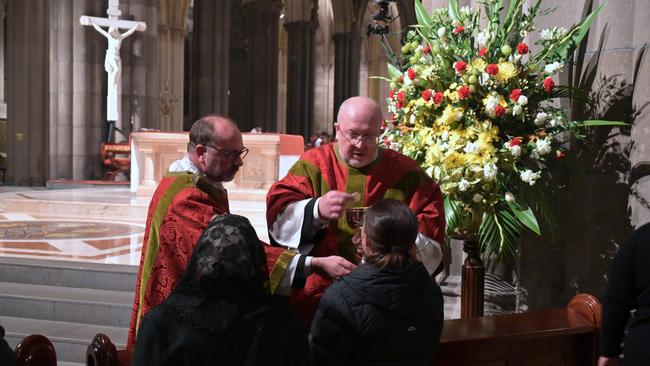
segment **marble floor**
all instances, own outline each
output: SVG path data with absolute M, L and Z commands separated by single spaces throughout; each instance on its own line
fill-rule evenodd
M 139 265 L 146 216 L 150 197 L 140 197 L 133 194 L 125 187 L 102 187 L 51 189 L 0 186 L 0 256 L 133 265 Z M 261 240 L 268 241 L 265 218 L 265 202 L 259 199 L 264 196 L 261 191 L 249 196 L 236 191 L 234 197 L 257 197 L 257 201 L 231 200 L 231 212 L 248 217 L 253 224 Z

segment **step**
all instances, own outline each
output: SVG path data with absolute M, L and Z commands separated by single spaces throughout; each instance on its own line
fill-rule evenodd
M 117 291 L 134 292 L 135 288 L 138 266 L 111 264 L 48 260 L 25 258 L 0 257 L 0 282 L 7 282 L 33 284 L 67 287 L 86 288 Z
M 134 294 L 130 292 L 51 286 L 43 285 L 8 283 L 0 282 L 0 315 L 5 316 L 81 323 L 124 327 L 128 327 L 131 313 Z
M 56 351 L 58 361 L 84 364 L 86 351 L 88 346 L 96 334 L 101 333 L 106 334 L 116 346 L 119 349 L 124 348 L 126 341 L 128 329 L 127 328 L 52 321 L 47 320 L 25 319 L 12 317 L 0 316 L 0 324 L 4 327 L 6 332 L 5 337 L 11 348 L 15 348 L 18 343 L 27 336 L 33 334 L 40 334 L 46 336 L 53 344 Z

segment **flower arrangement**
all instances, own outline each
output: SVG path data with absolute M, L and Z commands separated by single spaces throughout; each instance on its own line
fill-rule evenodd
M 588 98 L 586 92 L 555 84 L 553 76 L 560 72 L 587 32 L 594 18 L 602 9 L 604 4 L 571 29 L 557 27 L 541 30 L 539 40 L 533 46 L 527 42 L 528 35 L 535 30 L 534 19 L 551 12 L 541 8 L 541 0 L 524 10 L 525 0 L 512 0 L 506 10 L 502 0 L 486 0 L 477 8 L 459 8 L 458 0 L 450 0 L 448 9 L 436 9 L 429 15 L 420 2 L 416 0 L 417 26 L 406 35 L 401 57 L 389 54 L 390 93 L 387 100 L 390 117 L 382 135 L 383 144 L 413 158 L 439 183 L 444 196 L 448 235 L 477 238 L 483 251 L 500 259 L 512 258 L 516 252 L 516 240 L 526 228 L 541 234 L 532 203 L 541 197 L 536 193 L 551 185 L 549 165 L 569 154 L 557 136 L 583 138 L 582 127 L 622 123 L 603 121 L 570 121 L 563 109 L 551 103 L 553 98 Z

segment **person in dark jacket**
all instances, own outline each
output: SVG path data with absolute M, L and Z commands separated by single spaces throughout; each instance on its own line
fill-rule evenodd
M 0 325 L 0 365 L 11 366 L 16 365 L 16 357 L 14 352 L 8 344 L 4 338 L 5 334 L 5 329 Z
M 228 214 L 215 216 L 199 239 L 181 279 L 171 294 L 163 303 L 146 314 L 138 331 L 133 365 L 206 365 L 210 364 L 227 365 L 306 365 L 309 361 L 307 337 L 302 320 L 282 301 L 271 297 L 268 287 L 268 275 L 265 252 L 250 222 L 244 217 Z
M 603 314 L 601 356 L 597 365 L 602 366 L 615 366 L 620 364 L 621 344 L 624 339 L 623 355 L 624 355 L 623 365 L 650 365 L 650 224 L 646 224 L 635 231 L 631 237 L 620 249 L 613 259 L 603 302 Z M 631 317 L 631 310 L 636 310 Z M 627 325 L 627 334 L 624 333 Z
M 414 244 L 418 231 L 418 221 L 407 205 L 397 200 L 381 200 L 366 211 L 361 232 L 361 241 L 364 263 L 332 285 L 323 295 L 311 327 L 310 346 L 314 365 L 431 365 L 443 326 L 443 301 L 440 287 L 432 281 L 422 263 L 414 259 Z

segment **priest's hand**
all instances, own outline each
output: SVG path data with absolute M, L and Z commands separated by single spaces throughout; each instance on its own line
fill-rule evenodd
M 598 362 L 598 366 L 618 366 L 620 365 L 620 361 L 618 357 L 608 357 L 600 356 Z
M 342 216 L 346 208 L 346 203 L 357 200 L 359 195 L 356 195 L 340 191 L 330 191 L 321 197 L 318 202 L 318 213 L 321 219 L 332 220 L 337 219 Z
M 339 256 L 330 256 L 326 257 L 312 257 L 311 263 L 312 271 L 316 272 L 323 276 L 327 276 L 336 279 L 346 275 L 356 268 L 356 265 L 350 262 L 344 258 Z

